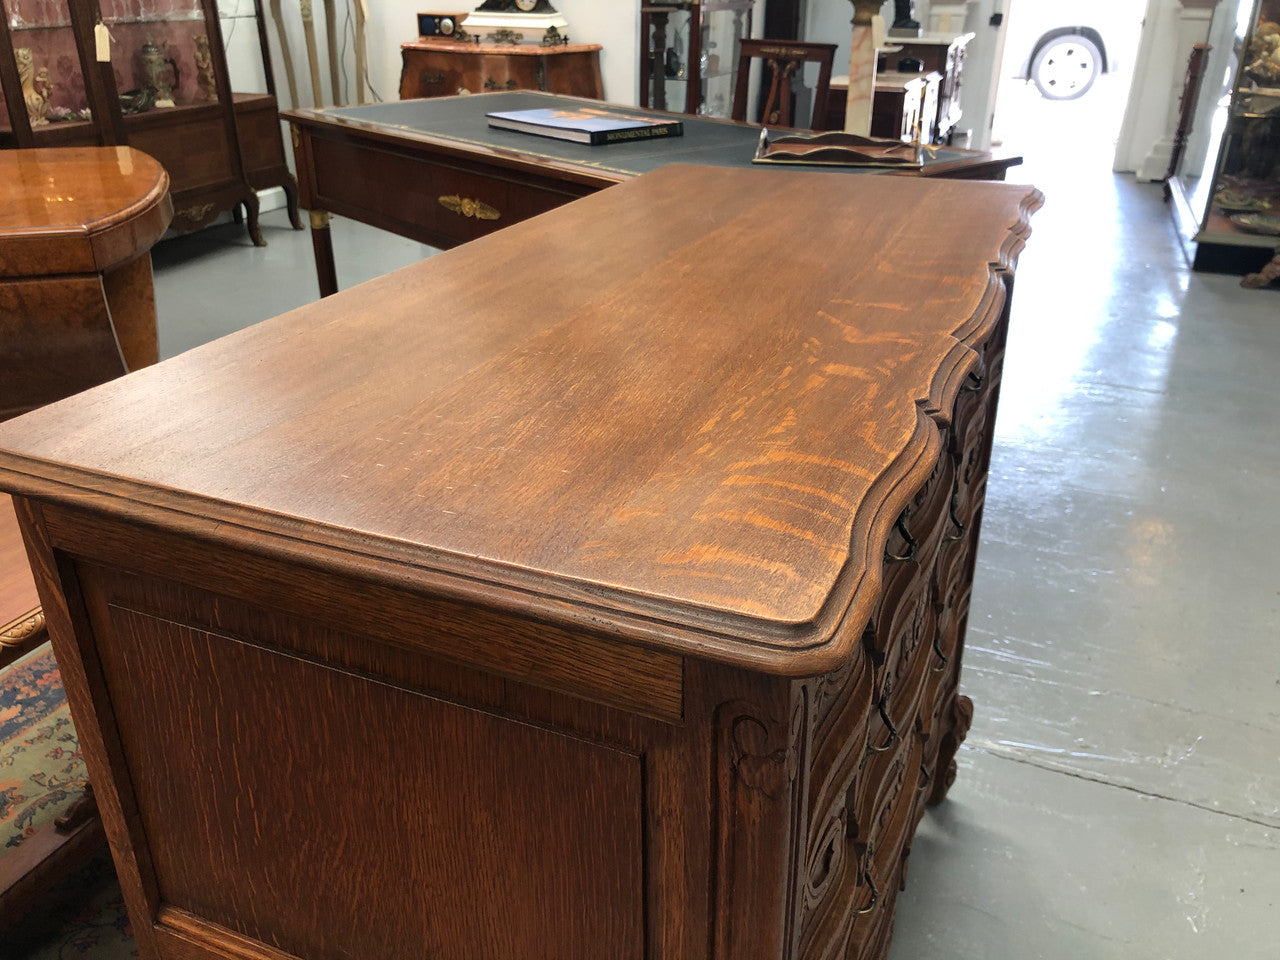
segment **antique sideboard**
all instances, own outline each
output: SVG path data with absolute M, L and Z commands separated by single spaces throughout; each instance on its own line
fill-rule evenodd
M 972 708 L 957 686 L 1016 258 L 1041 195 L 1027 186 L 672 165 L 0 426 L 0 488 L 12 492 L 143 960 L 285 960 L 289 958 L 871 958 L 884 956 L 916 822 L 948 790 Z
M 470 43 L 446 38 L 421 37 L 401 44 L 402 66 L 399 93 L 401 99 L 450 96 L 459 94 L 503 90 L 535 90 L 598 99 L 603 99 L 603 85 L 599 61 L 600 44 L 565 44 L 548 46 L 532 44 Z

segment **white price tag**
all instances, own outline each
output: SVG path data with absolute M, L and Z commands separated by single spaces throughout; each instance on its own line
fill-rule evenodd
M 111 36 L 106 26 L 102 23 L 98 23 L 94 28 L 94 32 L 96 55 L 96 60 L 103 63 L 110 62 L 111 58 L 110 47 Z

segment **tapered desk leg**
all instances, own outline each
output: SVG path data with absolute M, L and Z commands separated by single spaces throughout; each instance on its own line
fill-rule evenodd
M 314 255 L 316 266 L 320 296 L 325 297 L 336 293 L 338 289 L 330 228 L 330 215 L 327 211 L 314 209 L 309 212 Z

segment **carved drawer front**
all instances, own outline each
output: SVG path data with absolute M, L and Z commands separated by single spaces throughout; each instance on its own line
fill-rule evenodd
M 814 731 L 809 769 L 810 851 L 819 844 L 818 834 L 825 830 L 825 820 L 838 814 L 849 785 L 862 764 L 869 716 L 872 709 L 873 670 L 869 657 L 855 657 L 843 668 L 822 680 L 817 687 L 813 703 Z
M 856 932 L 863 945 L 856 955 L 862 957 L 872 957 L 880 955 L 872 945 L 882 941 L 887 934 L 886 926 L 891 924 L 903 859 L 915 824 L 924 784 L 922 779 L 923 743 L 913 734 L 904 744 L 887 775 L 889 780 L 880 805 L 868 814 L 858 826 L 862 836 L 853 841 L 854 849 L 860 852 L 864 865 L 862 880 L 869 893 L 864 911 L 856 918 Z
M 885 674 L 869 723 L 864 763 L 855 790 L 855 813 L 860 816 L 868 810 L 877 808 L 882 802 L 887 774 L 915 731 L 915 720 L 921 709 L 932 710 L 933 704 L 923 704 L 923 696 L 933 657 L 931 643 L 918 644 L 910 657 L 898 658 L 896 664 L 901 668 Z M 928 627 L 932 631 L 932 617 Z
M 812 846 L 806 868 L 801 910 L 799 956 L 808 960 L 843 960 L 848 956 L 858 956 L 856 945 L 864 939 L 869 917 L 875 913 L 880 898 L 871 869 L 872 861 L 865 844 L 857 841 L 858 826 L 851 809 L 852 799 L 851 795 L 822 823 L 817 842 Z
M 939 458 L 930 478 L 899 516 L 885 549 L 884 589 L 876 617 L 878 650 L 883 651 L 889 638 L 883 634 L 884 627 L 894 616 L 894 610 L 912 590 L 922 589 L 911 584 L 911 577 L 928 578 L 936 560 L 938 549 L 949 532 L 955 489 L 955 466 L 953 458 L 944 452 Z
M 867 892 L 860 879 L 862 866 L 849 844 L 847 807 L 853 782 L 863 765 L 868 715 L 871 708 L 872 668 L 868 657 L 857 657 L 817 683 L 813 699 L 813 733 L 808 791 L 809 824 L 800 908 L 801 944 L 812 944 L 832 936 L 830 928 L 847 924 L 856 913 L 859 897 Z

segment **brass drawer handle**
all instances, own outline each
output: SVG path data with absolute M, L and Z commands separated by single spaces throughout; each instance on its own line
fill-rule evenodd
M 949 518 L 956 531 L 954 534 L 947 534 L 944 538 L 944 542 L 958 542 L 964 539 L 966 531 L 965 524 L 960 521 L 956 513 L 957 501 L 959 493 L 957 480 L 957 485 L 953 492 L 950 502 L 949 511 Z
M 918 543 L 911 535 L 906 526 L 907 511 L 904 510 L 897 520 L 895 527 L 908 546 L 907 553 L 899 555 L 891 553 L 886 548 L 885 555 L 886 561 L 907 562 L 916 560 L 918 549 Z
M 872 865 L 874 858 L 874 852 L 872 846 L 868 844 L 864 861 L 863 878 L 871 892 L 870 901 L 864 906 L 853 911 L 855 915 L 867 915 L 874 911 L 877 905 L 879 896 L 872 873 Z
M 500 212 L 495 208 L 481 201 L 456 195 L 447 195 L 438 197 L 438 203 L 447 209 L 463 217 L 481 220 L 499 220 Z
M 509 78 L 504 82 L 500 82 L 491 77 L 486 77 L 483 86 L 485 90 L 513 90 L 517 88 L 517 81 L 513 78 Z
M 420 75 L 420 82 L 424 85 L 436 85 L 443 84 L 445 80 L 445 75 L 443 72 L 437 73 L 430 73 L 423 71 Z
M 887 675 L 885 679 L 884 688 L 877 704 L 877 709 L 882 721 L 888 729 L 888 735 L 883 744 L 876 746 L 867 742 L 862 762 L 863 766 L 873 754 L 883 753 L 891 749 L 898 740 L 899 734 L 886 708 L 887 702 L 892 686 L 892 675 Z
M 945 669 L 949 659 L 944 653 L 941 647 L 941 629 L 935 629 L 932 644 L 932 649 L 940 661 L 939 665 L 933 668 L 934 672 L 939 672 Z

